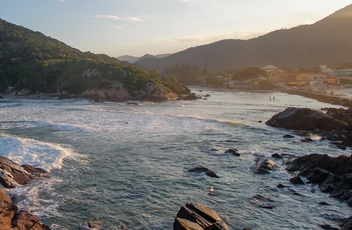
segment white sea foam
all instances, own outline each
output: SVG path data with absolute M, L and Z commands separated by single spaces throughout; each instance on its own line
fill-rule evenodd
M 68 147 L 64 147 L 60 145 L 42 142 L 30 139 L 15 137 L 7 135 L 0 135 L 0 143 L 1 147 L 0 151 L 0 155 L 4 156 L 10 159 L 19 164 L 30 164 L 48 171 L 55 169 L 59 169 L 62 167 L 63 161 L 66 158 L 75 155 L 74 151 Z

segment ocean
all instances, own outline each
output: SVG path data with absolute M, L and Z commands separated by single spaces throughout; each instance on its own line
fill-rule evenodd
M 206 100 L 185 101 L 179 100 L 157 103 L 148 102 L 130 103 L 96 103 L 81 99 L 59 100 L 35 100 L 11 98 L 0 99 L 0 154 L 20 164 L 31 164 L 51 172 L 49 177 L 39 179 L 32 184 L 9 190 L 14 202 L 19 207 L 39 216 L 40 220 L 53 229 L 85 229 L 89 221 L 103 222 L 105 229 L 119 229 L 124 226 L 130 229 L 171 230 L 175 216 L 182 205 L 191 202 L 200 202 L 218 211 L 228 223 L 231 229 L 318 229 L 321 223 L 337 227 L 334 219 L 352 216 L 351 208 L 321 192 L 313 185 L 291 185 L 288 180 L 292 177 L 283 166 L 267 175 L 253 174 L 256 155 L 270 156 L 274 153 L 286 153 L 300 156 L 312 153 L 319 153 L 334 156 L 351 154 L 350 148 L 344 151 L 331 144 L 327 140 L 302 143 L 294 131 L 266 126 L 265 121 L 290 106 L 318 109 L 325 107 L 339 107 L 299 96 L 276 92 L 245 92 L 192 87 L 192 91 L 199 95 L 211 94 Z M 251 197 L 257 194 L 275 200 L 274 209 L 265 209 L 252 204 Z M 194 173 L 187 170 L 198 166 L 204 166 L 215 172 L 220 178 L 211 178 L 202 173 Z M 300 195 L 275 187 L 280 183 L 288 186 Z M 238 149 L 241 156 L 237 157 L 225 151 L 229 148 Z M 286 134 L 295 134 L 295 139 L 282 138 Z M 214 195 L 206 194 L 212 187 L 215 191 Z M 322 201 L 328 202 L 328 206 L 318 205 Z M 275 96 L 275 100 L 268 99 Z

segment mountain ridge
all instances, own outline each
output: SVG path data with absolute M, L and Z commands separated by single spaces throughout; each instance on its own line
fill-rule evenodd
M 218 41 L 200 46 L 189 48 L 161 59 L 143 59 L 134 63 L 148 69 L 155 69 L 161 71 L 167 66 L 171 66 L 175 63 L 182 64 L 182 63 L 197 64 L 200 66 L 206 66 L 211 73 L 217 70 L 226 70 L 236 68 L 242 68 L 250 66 L 262 66 L 270 64 L 278 66 L 289 66 L 294 68 L 318 66 L 322 64 L 337 65 L 352 59 L 352 45 L 350 41 L 352 40 L 352 4 L 351 4 L 322 19 L 311 25 L 303 25 L 287 29 L 282 29 L 274 31 L 258 37 L 246 40 L 232 39 Z

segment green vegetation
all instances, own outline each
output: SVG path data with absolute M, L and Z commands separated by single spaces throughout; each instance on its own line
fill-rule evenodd
M 260 77 L 268 77 L 268 76 L 267 72 L 263 69 L 258 67 L 250 67 L 243 69 L 234 74 L 232 78 L 233 80 L 242 81 L 252 78 L 253 79 Z
M 166 66 L 163 71 L 164 74 L 168 76 L 173 76 L 177 77 L 178 80 L 186 84 L 192 84 L 196 82 L 196 79 L 199 75 L 199 67 L 197 64 L 189 65 L 188 63 L 184 63 L 180 65 L 178 63 L 174 63 L 176 64 L 170 66 Z
M 14 87 L 17 91 L 26 88 L 35 91 L 50 93 L 58 92 L 56 90 L 66 91 L 70 93 L 80 93 L 87 89 L 104 88 L 109 88 L 115 83 L 122 84 L 124 88 L 130 92 L 144 89 L 147 83 L 155 83 L 161 85 L 167 90 L 177 93 L 187 93 L 189 90 L 178 82 L 176 78 L 163 76 L 156 71 L 150 71 L 127 62 L 122 62 L 115 58 L 102 54 L 94 54 L 90 52 L 82 52 L 67 45 L 57 40 L 46 36 L 39 32 L 35 32 L 26 28 L 12 24 L 0 19 L 0 92 L 4 92 L 9 86 Z

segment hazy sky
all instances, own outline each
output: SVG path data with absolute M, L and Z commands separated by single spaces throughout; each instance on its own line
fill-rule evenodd
M 278 29 L 313 23 L 352 3 L 351 0 L 294 0 L 290 1 L 284 0 L 0 0 L 0 18 L 15 24 L 24 26 L 30 29 L 44 33 L 82 51 L 90 51 L 96 53 L 103 53 L 116 57 L 125 54 L 139 56 L 147 53 L 152 54 L 174 53 L 188 48 L 205 44 L 224 39 L 248 39 Z

